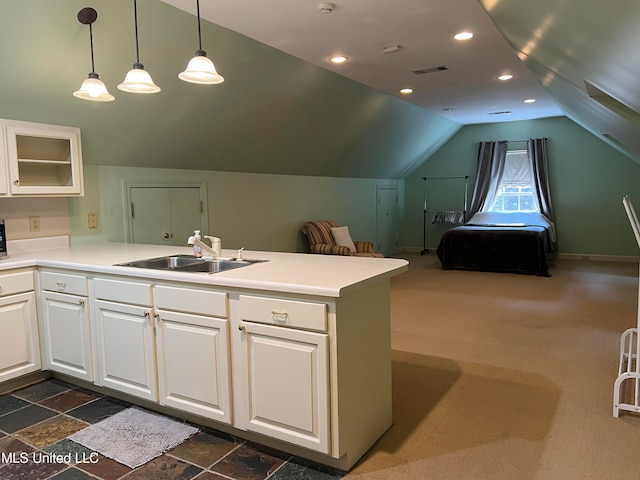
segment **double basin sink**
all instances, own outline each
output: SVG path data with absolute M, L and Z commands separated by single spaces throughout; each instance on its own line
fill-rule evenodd
M 117 264 L 115 266 L 123 266 L 139 268 L 185 272 L 208 273 L 214 273 L 248 266 L 265 260 L 214 259 L 199 258 L 192 255 L 172 255 Z

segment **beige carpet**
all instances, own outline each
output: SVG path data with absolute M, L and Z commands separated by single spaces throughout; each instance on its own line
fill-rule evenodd
M 627 413 L 617 419 L 612 416 L 613 384 L 617 374 L 620 333 L 637 324 L 638 264 L 564 260 L 554 262 L 550 278 L 509 274 L 442 270 L 434 254 L 404 256 L 410 260 L 410 271 L 392 280 L 392 330 L 394 425 L 344 478 L 353 479 L 429 479 L 458 480 L 509 479 L 528 480 L 640 478 L 640 415 Z

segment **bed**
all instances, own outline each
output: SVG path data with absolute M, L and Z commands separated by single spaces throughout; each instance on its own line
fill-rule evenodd
M 549 276 L 548 254 L 555 250 L 556 237 L 554 224 L 545 216 L 534 212 L 520 213 L 501 213 L 479 212 L 463 225 L 449 230 L 444 234 L 436 250 L 437 255 L 444 269 L 477 270 L 516 273 L 544 276 Z

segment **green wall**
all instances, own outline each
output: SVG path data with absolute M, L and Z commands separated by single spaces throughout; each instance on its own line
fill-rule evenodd
M 364 178 L 398 178 L 421 161 L 425 154 L 448 139 L 462 126 L 441 116 L 385 94 L 209 22 L 202 21 L 203 47 L 226 81 L 218 85 L 193 85 L 176 78 L 197 47 L 196 17 L 157 0 L 138 0 L 140 60 L 163 91 L 150 95 L 135 95 L 116 89 L 135 60 L 133 1 L 95 0 L 90 4 L 99 12 L 93 28 L 96 70 L 116 100 L 108 103 L 88 102 L 72 96 L 90 71 L 89 28 L 79 23 L 75 15 L 88 4 L 83 0 L 0 0 L 0 58 L 4 67 L 0 79 L 0 118 L 76 126 L 82 130 L 84 164 L 238 172 Z
M 301 252 L 307 251 L 306 239 L 300 232 L 301 225 L 308 220 L 332 219 L 341 225 L 348 225 L 351 235 L 355 239 L 376 241 L 376 190 L 378 185 L 396 186 L 402 196 L 403 182 L 386 180 L 217 172 L 176 169 L 154 169 L 135 167 L 85 166 L 85 197 L 69 199 L 71 238 L 73 244 L 101 240 L 124 242 L 126 238 L 125 182 L 207 182 L 209 232 L 203 232 L 220 237 L 224 248 L 236 249 L 243 246 L 250 250 L 259 250 Z M 97 212 L 99 217 L 99 229 L 88 229 L 87 214 Z
M 533 137 L 546 137 L 551 139 L 549 146 L 549 174 L 556 220 L 559 252 L 569 254 L 638 256 L 638 249 L 621 202 L 626 193 L 635 201 L 636 208 L 640 208 L 640 165 L 630 160 L 566 117 L 555 117 L 537 120 L 465 126 L 431 158 L 406 179 L 404 239 L 407 247 L 422 247 L 424 188 L 423 177 L 469 175 L 469 201 L 472 194 L 476 171 L 477 147 L 474 143 L 491 140 L 521 140 Z M 443 210 L 452 203 L 459 205 L 463 188 L 458 185 L 441 183 L 440 189 L 427 193 L 428 204 Z M 436 248 L 444 227 L 428 225 L 428 248 Z M 524 143 L 516 143 L 509 147 L 524 147 Z

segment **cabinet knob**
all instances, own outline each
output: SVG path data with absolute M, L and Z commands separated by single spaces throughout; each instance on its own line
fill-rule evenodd
M 19 185 L 19 180 L 17 179 L 13 181 L 14 185 Z
M 238 327 L 239 330 L 241 331 L 245 331 L 246 328 L 244 324 L 240 324 Z
M 79 301 L 79 305 L 82 306 L 86 305 L 85 304 L 85 300 L 81 299 Z
M 145 311 L 144 313 L 144 317 L 147 318 L 151 317 L 150 316 L 150 312 L 149 311 Z

